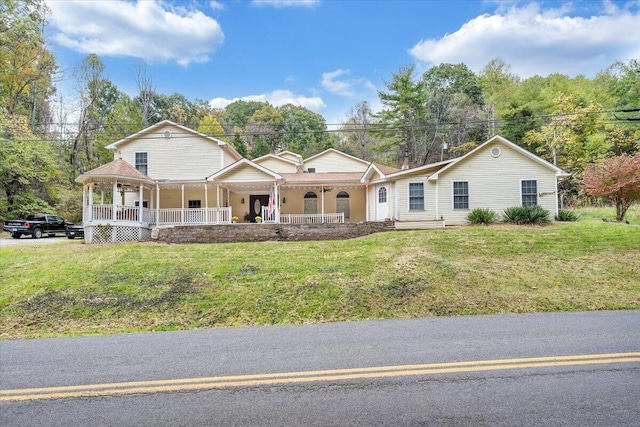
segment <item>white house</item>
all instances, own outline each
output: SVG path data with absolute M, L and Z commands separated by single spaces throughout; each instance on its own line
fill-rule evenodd
M 306 159 L 293 152 L 271 154 L 252 160 L 243 158 L 227 143 L 169 121 L 163 121 L 107 146 L 114 154 L 114 161 L 79 176 L 76 181 L 83 184 L 83 215 L 86 242 L 91 243 L 147 239 L 154 228 L 209 224 L 252 223 L 257 221 L 291 224 L 312 224 L 375 221 L 393 221 L 398 226 L 430 221 L 452 224 L 464 223 L 469 210 L 478 207 L 489 208 L 499 212 L 507 207 L 525 204 L 537 204 L 557 213 L 557 179 L 565 175 L 563 171 L 503 138 L 496 136 L 461 158 L 404 170 L 365 161 L 332 148 Z

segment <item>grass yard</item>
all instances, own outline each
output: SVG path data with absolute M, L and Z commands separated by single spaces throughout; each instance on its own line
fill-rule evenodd
M 137 243 L 113 245 L 86 245 L 64 239 L 54 244 L 3 247 L 0 252 L 0 339 L 234 326 L 326 322 L 353 320 L 504 313 L 640 309 L 640 224 L 640 209 L 636 207 L 628 214 L 632 225 L 602 222 L 601 216 L 614 217 L 613 210 L 580 210 L 581 221 L 540 227 L 498 225 L 437 230 L 387 232 L 357 239 L 341 241 L 171 245 L 152 243 Z

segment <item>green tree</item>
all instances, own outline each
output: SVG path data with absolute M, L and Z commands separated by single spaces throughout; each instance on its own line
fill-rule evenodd
M 280 151 L 282 144 L 282 135 L 284 120 L 280 112 L 269 104 L 266 104 L 254 113 L 251 117 L 247 125 L 247 131 L 251 136 L 254 145 L 259 141 L 263 141 L 267 143 L 270 152 L 274 153 Z
M 416 166 L 424 163 L 424 146 L 425 130 L 427 125 L 426 94 L 423 80 L 414 80 L 415 65 L 402 66 L 398 72 L 393 74 L 391 82 L 386 82 L 387 91 L 379 91 L 378 95 L 383 106 L 383 110 L 377 116 L 378 121 L 375 127 L 379 135 L 386 139 L 386 149 L 392 150 L 397 164 L 401 165 L 406 157 L 408 157 L 409 166 Z
M 289 104 L 276 108 L 283 118 L 282 127 L 283 134 L 281 150 L 288 150 L 301 154 L 304 158 L 309 157 L 326 149 L 330 143 L 327 132 L 326 120 L 320 115 L 304 107 Z
M 52 205 L 55 201 L 56 188 L 54 184 L 60 172 L 56 160 L 56 154 L 52 147 L 49 143 L 38 138 L 32 133 L 27 122 L 26 116 L 8 116 L 0 113 L 0 212 L 6 213 L 6 217 L 15 216 L 21 216 L 36 212 L 53 212 Z
M 221 139 L 224 139 L 225 132 L 223 128 L 218 121 L 214 115 L 209 113 L 202 118 L 199 126 L 197 130 L 202 133 Z
M 55 58 L 47 48 L 43 33 L 45 23 L 46 5 L 43 0 L 0 0 L 0 108 L 9 114 L 19 114 L 29 117 L 29 124 L 34 133 L 41 134 L 46 133 L 50 120 L 49 98 L 56 91 L 52 85 L 52 77 L 57 69 Z

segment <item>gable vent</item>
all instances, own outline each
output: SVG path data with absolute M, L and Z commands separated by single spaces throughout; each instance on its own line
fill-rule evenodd
M 170 139 L 172 137 L 172 133 L 168 130 L 164 131 L 163 135 L 165 139 Z
M 499 157 L 501 155 L 501 151 L 499 147 L 492 147 L 490 151 L 491 156 L 495 158 Z

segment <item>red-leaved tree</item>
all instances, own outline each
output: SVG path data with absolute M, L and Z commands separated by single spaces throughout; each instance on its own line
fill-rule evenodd
M 628 208 L 636 201 L 640 200 L 640 151 L 633 156 L 625 154 L 608 158 L 602 162 L 587 165 L 584 175 L 584 184 L 587 194 L 594 196 L 604 196 L 616 204 L 616 218 L 619 222 L 623 220 Z

